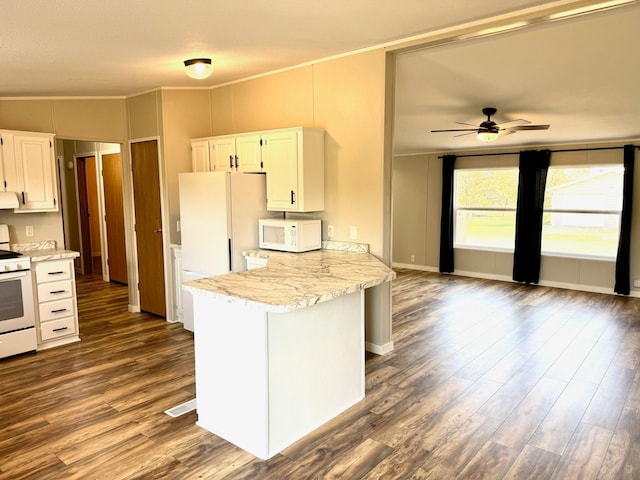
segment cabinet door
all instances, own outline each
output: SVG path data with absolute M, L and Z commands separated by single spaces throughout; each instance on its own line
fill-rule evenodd
M 6 191 L 6 190 L 7 182 L 6 184 L 4 169 L 5 171 L 4 164 L 4 159 L 2 143 L 3 143 L 2 138 L 0 135 L 0 191 Z
M 1 154 L 1 174 L 3 183 L 0 187 L 0 190 L 4 189 L 4 191 L 17 192 L 19 191 L 18 180 L 18 170 L 14 150 L 14 138 L 13 134 L 7 133 L 0 134 Z
M 14 151 L 18 172 L 18 192 L 20 203 L 19 211 L 57 211 L 57 188 L 55 172 L 52 138 L 48 136 L 14 135 Z
M 234 137 L 223 137 L 215 138 L 210 140 L 210 155 L 212 166 L 212 170 L 219 171 L 231 171 L 234 169 L 237 162 L 236 153 L 236 143 Z
M 238 157 L 237 172 L 263 172 L 262 162 L 261 139 L 261 135 L 242 135 L 236 137 L 236 152 Z
M 207 172 L 211 170 L 210 165 L 209 146 L 209 142 L 206 140 L 197 140 L 191 142 L 192 166 L 192 172 Z
M 263 155 L 266 174 L 267 204 L 267 210 L 286 211 L 296 211 L 298 207 L 297 197 L 298 193 L 298 159 L 297 132 L 280 132 L 264 135 L 263 150 Z

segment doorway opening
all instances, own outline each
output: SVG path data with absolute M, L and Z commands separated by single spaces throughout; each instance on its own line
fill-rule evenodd
M 62 204 L 65 235 L 67 242 L 67 248 L 81 252 L 75 264 L 77 274 L 101 274 L 104 281 L 128 284 L 123 196 L 121 144 L 79 141 L 75 140 L 63 140 L 60 171 L 65 173 L 60 177 L 63 200 Z

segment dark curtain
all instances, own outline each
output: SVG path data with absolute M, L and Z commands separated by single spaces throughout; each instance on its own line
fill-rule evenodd
M 454 272 L 453 229 L 453 192 L 455 155 L 444 155 L 442 161 L 442 200 L 441 223 L 440 246 L 439 271 L 443 273 L 450 273 Z
M 539 283 L 543 209 L 546 180 L 551 154 L 550 150 L 534 151 L 521 151 L 519 162 L 519 178 L 516 217 L 515 245 L 514 256 L 513 280 L 526 283 Z
M 621 217 L 620 234 L 617 254 L 615 276 L 615 283 L 614 292 L 620 294 L 629 295 L 630 291 L 630 252 L 633 182 L 634 169 L 635 149 L 635 145 L 624 145 L 624 152 L 623 199 Z

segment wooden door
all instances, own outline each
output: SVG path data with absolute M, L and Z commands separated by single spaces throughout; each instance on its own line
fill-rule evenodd
M 78 198 L 79 214 L 79 223 L 81 242 L 80 269 L 83 274 L 93 274 L 91 250 L 91 241 L 89 217 L 89 206 L 86 173 L 86 158 L 78 158 L 76 162 Z
M 140 309 L 161 316 L 166 316 L 164 263 L 159 180 L 158 145 L 156 140 L 131 143 L 132 166 L 137 247 L 140 302 Z
M 121 154 L 102 155 L 102 170 L 104 190 L 105 213 L 108 271 L 110 280 L 125 284 L 129 283 L 128 278 L 126 256 L 126 251 L 122 186 L 122 173 Z

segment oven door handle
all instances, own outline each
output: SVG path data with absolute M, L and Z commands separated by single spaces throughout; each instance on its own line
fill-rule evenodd
M 0 272 L 0 283 L 11 280 L 19 279 L 27 277 L 29 271 L 27 270 L 20 270 L 22 271 L 4 272 Z

